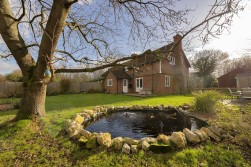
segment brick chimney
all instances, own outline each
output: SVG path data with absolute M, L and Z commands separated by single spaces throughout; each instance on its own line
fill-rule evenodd
M 173 38 L 175 44 L 183 44 L 181 42 L 182 36 L 180 34 L 176 34 Z

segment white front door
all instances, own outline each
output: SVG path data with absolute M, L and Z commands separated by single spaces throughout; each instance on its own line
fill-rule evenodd
M 128 79 L 123 79 L 123 93 L 128 93 Z
M 138 92 L 142 90 L 143 88 L 143 78 L 136 78 L 136 92 Z

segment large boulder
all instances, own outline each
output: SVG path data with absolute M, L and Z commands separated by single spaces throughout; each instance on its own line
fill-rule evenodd
M 97 137 L 97 142 L 102 146 L 108 148 L 111 146 L 111 134 L 109 133 L 100 133 Z
M 124 141 L 122 137 L 116 137 L 118 138 L 115 138 L 112 140 L 112 144 L 115 150 L 121 150 L 121 149 L 123 145 L 123 141 Z
M 198 135 L 197 135 L 191 131 L 187 128 L 185 128 L 184 130 L 183 128 L 183 133 L 184 133 L 187 140 L 188 141 L 191 143 L 199 143 L 201 141 Z
M 210 138 L 214 139 L 214 140 L 219 142 L 221 139 L 221 138 L 216 135 L 211 131 L 207 128 L 203 127 L 200 129 L 207 134 Z
M 161 135 L 158 135 L 157 140 L 159 143 L 163 143 L 169 145 L 170 145 L 170 136 L 167 136 L 163 134 L 159 134 Z
M 184 133 L 180 132 L 173 132 L 170 137 L 170 141 L 174 144 L 175 144 L 175 146 L 179 148 L 183 148 L 186 147 L 187 144 L 186 139 Z
M 143 140 L 141 144 L 142 150 L 146 150 L 145 151 L 149 149 L 150 145 L 146 140 Z
M 138 153 L 138 150 L 137 145 L 131 145 L 131 152 L 134 153 Z
M 68 127 L 69 126 L 66 131 L 67 131 L 69 137 L 75 139 L 79 139 L 81 135 L 80 132 L 83 128 L 83 126 L 74 121 L 70 122 L 72 123 L 68 123 Z
M 196 130 L 194 133 L 199 136 L 199 137 L 201 141 L 205 141 L 209 139 L 209 137 L 204 131 L 200 130 Z
M 125 142 L 122 148 L 122 153 L 130 154 L 130 146 L 127 144 Z

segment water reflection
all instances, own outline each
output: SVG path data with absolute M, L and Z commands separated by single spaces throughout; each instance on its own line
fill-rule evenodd
M 160 133 L 164 134 L 169 135 L 174 131 L 180 131 L 184 129 L 184 128 L 188 128 L 194 130 L 203 126 L 204 126 L 204 122 L 198 121 L 200 120 L 193 119 L 187 116 L 178 114 L 174 112 L 174 113 L 170 114 L 164 111 L 149 111 L 129 112 L 119 111 L 121 112 L 116 112 L 109 115 L 98 120 L 87 127 L 86 130 L 93 132 L 110 132 L 113 138 L 118 136 L 125 137 L 130 137 L 135 139 L 139 139 L 145 137 L 155 137 Z

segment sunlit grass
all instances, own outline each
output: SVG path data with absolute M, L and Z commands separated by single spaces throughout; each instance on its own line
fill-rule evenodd
M 184 96 L 174 95 L 170 96 L 150 97 L 145 98 L 120 95 L 98 94 L 71 94 L 69 95 L 49 96 L 46 100 L 46 107 L 47 115 L 43 118 L 43 122 L 42 126 L 36 126 L 32 122 L 27 120 L 9 123 L 5 126 L 0 128 L 0 167 L 4 166 L 94 166 L 101 167 L 119 166 L 123 167 L 132 166 L 141 166 L 162 167 L 170 166 L 174 167 L 191 166 L 250 166 L 250 162 L 243 156 L 241 150 L 236 146 L 226 143 L 220 144 L 208 142 L 197 146 L 175 151 L 165 154 L 156 154 L 141 151 L 137 154 L 126 155 L 119 152 L 109 152 L 102 150 L 88 150 L 83 148 L 71 141 L 59 131 L 64 130 L 64 122 L 83 109 L 92 107 L 98 105 L 130 106 L 135 105 L 160 105 L 160 104 L 176 106 L 180 105 L 184 103 L 192 104 L 194 97 L 190 96 Z M 231 121 L 235 122 L 239 120 L 240 116 L 238 108 L 232 111 L 238 120 L 231 118 L 231 114 L 226 111 L 220 113 L 218 118 L 220 123 L 226 119 L 228 125 Z M 17 111 L 0 112 L 0 124 L 14 118 Z

